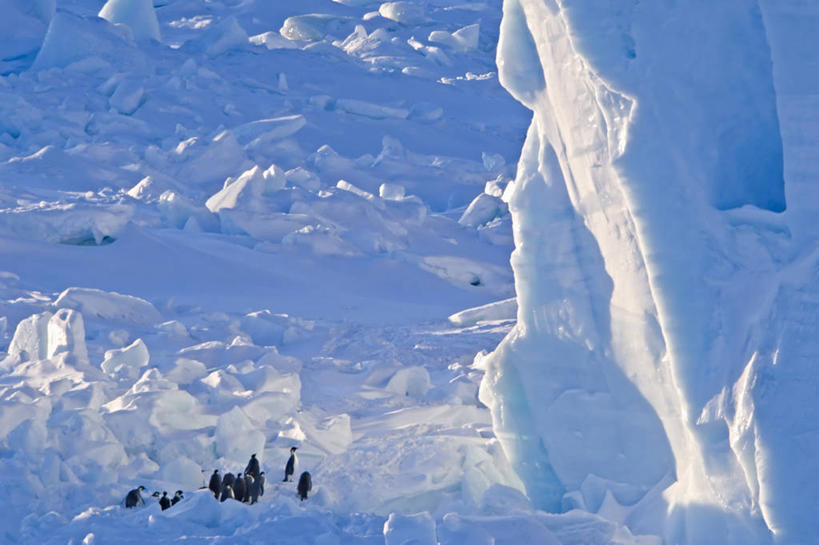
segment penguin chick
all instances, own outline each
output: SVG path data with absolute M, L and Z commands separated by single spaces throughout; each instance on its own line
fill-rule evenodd
M 238 473 L 235 479 L 233 486 L 234 497 L 237 501 L 242 502 L 244 501 L 245 493 L 245 480 L 241 473 Z
M 250 456 L 251 457 L 245 469 L 245 475 L 250 475 L 254 480 L 258 478 L 260 471 L 260 465 L 255 453 Z
M 220 502 L 224 502 L 228 499 L 235 499 L 232 488 L 230 485 L 225 485 L 222 490 L 220 501 Z
M 167 491 L 163 491 L 162 496 L 159 500 L 159 504 L 161 508 L 163 511 L 171 507 L 171 502 L 169 498 L 167 496 Z
M 127 494 L 125 498 L 125 508 L 132 508 L 144 505 L 144 501 L 142 498 L 140 493 L 146 488 L 140 485 L 136 489 L 130 490 Z
M 286 464 L 285 471 L 285 475 L 283 481 L 284 482 L 292 481 L 296 466 L 297 461 L 296 454 L 297 447 L 291 447 L 290 452 L 290 456 Z
M 298 482 L 297 488 L 301 501 L 303 501 L 308 498 L 308 493 L 312 487 L 311 477 L 310 473 L 306 471 L 302 473 Z
M 218 499 L 220 494 L 222 480 L 218 469 L 215 469 L 210 479 L 208 487 L 214 496 Z
M 181 490 L 176 490 L 174 497 L 171 499 L 171 503 L 172 507 L 174 505 L 183 499 L 183 491 Z

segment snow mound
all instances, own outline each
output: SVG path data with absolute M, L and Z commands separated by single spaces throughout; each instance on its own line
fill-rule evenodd
M 145 59 L 135 47 L 131 33 L 127 28 L 113 25 L 102 19 L 80 17 L 60 10 L 52 18 L 40 49 L 32 66 L 32 70 L 42 70 L 55 67 L 64 68 L 72 63 L 91 57 L 98 57 L 113 65 L 124 64 L 136 69 L 143 66 Z
M 425 12 L 423 4 L 405 1 L 398 1 L 394 2 L 387 2 L 380 5 L 378 12 L 383 17 L 404 24 L 411 25 L 420 23 L 424 20 Z
M 159 25 L 152 0 L 108 0 L 99 12 L 98 16 L 112 23 L 120 23 L 128 26 L 131 30 L 135 39 L 140 40 L 152 39 L 157 41 L 161 40 Z
M 435 529 L 435 523 L 429 513 L 425 512 L 413 515 L 399 515 L 395 513 L 390 514 L 384 526 L 384 541 L 385 545 L 437 545 Z
M 462 225 L 472 227 L 476 227 L 483 225 L 500 216 L 506 212 L 506 206 L 503 201 L 486 193 L 481 193 L 471 202 L 458 221 Z
M 192 42 L 193 47 L 203 50 L 205 54 L 212 57 L 224 54 L 234 50 L 241 50 L 247 48 L 249 43 L 249 38 L 246 32 L 235 17 L 231 16 L 222 20 L 215 25 L 207 29 L 204 34 L 198 41 Z
M 432 31 L 428 37 L 428 42 L 439 43 L 445 45 L 458 52 L 468 52 L 477 48 L 478 44 L 480 28 L 480 24 L 474 24 L 462 28 L 452 33 L 445 31 Z
M 33 2 L 26 2 L 22 0 L 2 0 L 0 4 L 0 12 L 4 13 L 0 24 L 0 70 L 4 71 L 9 68 L 19 68 L 22 63 L 15 62 L 15 60 L 32 56 L 42 42 L 48 24 L 54 14 L 54 0 L 40 0 Z M 29 57 L 28 63 L 32 62 Z
M 386 390 L 402 396 L 408 396 L 416 398 L 423 398 L 431 388 L 431 381 L 429 373 L 424 367 L 416 366 L 399 369 L 389 381 L 385 388 Z
M 121 376 L 129 379 L 134 380 L 139 376 L 141 368 L 147 366 L 150 360 L 149 352 L 146 346 L 142 339 L 138 339 L 130 345 L 124 348 L 106 351 L 104 359 L 101 365 L 102 371 L 111 376 Z
M 456 325 L 463 326 L 467 326 L 474 325 L 482 321 L 513 320 L 516 318 L 518 305 L 516 297 L 495 302 L 469 309 L 463 310 L 448 317 L 449 321 Z
M 353 20 L 348 17 L 344 17 L 327 14 L 306 14 L 296 16 L 288 17 L 284 22 L 279 32 L 281 35 L 289 40 L 314 42 L 324 39 L 326 35 L 346 36 L 353 29 Z
M 178 179 L 197 184 L 206 184 L 221 183 L 228 177 L 246 169 L 248 161 L 233 131 L 225 130 L 216 135 L 209 143 L 196 138 L 185 140 L 178 145 L 171 157 L 172 161 L 185 162 L 178 172 Z
M 60 294 L 54 304 L 58 308 L 68 308 L 80 310 L 85 316 L 105 320 L 109 320 L 142 326 L 154 325 L 161 321 L 161 316 L 157 309 L 149 302 L 137 297 L 97 289 L 72 287 L 67 289 Z
M 33 315 L 20 321 L 17 326 L 8 349 L 8 362 L 15 361 L 39 360 L 47 358 L 48 334 L 48 324 L 53 315 L 50 311 L 45 313 Z

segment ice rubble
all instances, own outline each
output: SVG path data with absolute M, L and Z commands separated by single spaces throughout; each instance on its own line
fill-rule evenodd
M 100 10 L 98 16 L 110 22 L 124 24 L 130 28 L 135 39 L 140 40 L 148 39 L 161 40 L 159 25 L 152 0 L 108 0 Z
M 814 263 L 809 256 L 786 272 L 780 291 L 750 289 L 773 277 L 790 250 L 775 242 L 788 236 L 811 240 L 808 227 L 789 218 L 811 218 L 812 176 L 799 157 L 812 155 L 808 97 L 793 98 L 802 76 L 787 62 L 809 50 L 787 32 L 809 7 L 762 5 L 773 52 L 777 102 L 786 162 L 788 221 L 772 212 L 783 208 L 782 183 L 765 184 L 766 171 L 777 171 L 777 122 L 756 15 L 737 2 L 693 9 L 623 3 L 564 2 L 558 15 L 534 1 L 506 2 L 499 75 L 515 95 L 537 112 L 515 183 L 508 182 L 528 115 L 498 87 L 491 56 L 500 14 L 494 4 L 439 1 L 270 3 L 264 11 L 247 2 L 169 2 L 155 9 L 164 43 L 140 39 L 131 28 L 92 18 L 102 3 L 75 0 L 53 15 L 50 2 L 0 1 L 18 31 L 11 60 L 0 32 L 0 169 L 0 262 L 19 282 L 0 281 L 0 391 L 4 484 L 30 493 L 29 512 L 1 500 L 3 529 L 22 542 L 186 540 L 220 543 L 273 531 L 281 543 L 349 543 L 436 537 L 441 543 L 544 542 L 644 545 L 683 539 L 678 530 L 699 527 L 722 541 L 719 501 L 755 502 L 782 537 L 810 526 L 811 490 L 793 490 L 807 420 L 770 418 L 800 379 L 810 391 L 808 356 L 792 380 L 772 382 L 770 361 L 795 361 L 793 346 L 799 346 L 813 307 L 801 307 Z M 198 469 L 242 464 L 254 448 L 273 469 L 294 443 L 316 479 L 316 495 L 304 506 L 282 491 L 252 510 L 215 503 L 195 492 L 171 515 L 154 508 L 127 514 L 112 507 L 132 485 L 195 489 Z M 524 482 L 511 469 L 476 398 L 476 383 L 487 369 L 483 400 L 520 417 L 527 409 L 512 406 L 525 385 L 541 403 L 557 398 L 527 426 L 525 450 L 516 449 L 505 420 L 496 424 Z M 718 279 L 733 270 L 737 300 L 779 300 L 720 337 L 719 315 L 705 321 L 678 308 L 722 296 L 727 317 L 742 314 Z M 803 309 L 783 327 L 750 335 L 764 347 L 750 364 L 702 368 L 716 378 L 710 391 L 687 370 L 737 354 L 748 324 L 770 313 L 775 323 L 794 308 Z M 550 366 L 550 374 L 497 375 L 499 359 L 529 356 L 547 364 L 546 351 L 582 365 Z M 748 50 L 747 63 L 732 63 L 719 35 L 729 19 Z M 696 490 L 697 457 L 679 454 L 688 448 L 702 456 L 700 477 L 725 476 L 722 500 Z M 507 262 L 512 236 L 508 207 L 517 216 L 519 250 L 515 257 L 521 301 L 515 302 Z M 715 333 L 710 353 L 674 317 L 683 316 Z M 519 302 L 520 326 L 492 358 L 474 352 L 492 347 L 511 326 Z M 753 449 L 773 431 L 795 455 Z M 742 471 L 759 484 L 757 496 L 730 488 Z M 670 223 L 676 254 L 652 222 Z M 569 512 L 554 516 L 532 510 L 523 482 L 535 504 Z M 686 186 L 687 208 L 663 192 Z M 711 270 L 697 269 L 711 254 L 727 256 Z M 687 279 L 709 278 L 709 288 L 695 291 Z M 559 334 L 548 346 L 534 339 L 544 331 Z M 651 168 L 665 162 L 675 166 L 656 179 Z M 709 88 L 675 78 L 692 73 Z M 90 438 L 87 453 L 75 441 L 78 433 Z M 703 185 L 681 184 L 684 176 L 701 177 Z M 671 47 L 675 39 L 699 54 Z M 745 455 L 732 466 L 730 449 Z M 707 67 L 689 58 L 715 58 Z
M 793 202 L 784 214 L 783 148 L 766 23 L 756 2 L 738 0 L 710 6 L 576 2 L 564 6 L 541 0 L 506 0 L 498 50 L 499 77 L 507 90 L 535 112 L 508 201 L 516 225 L 513 258 L 518 304 L 518 325 L 488 360 L 480 398 L 492 408 L 494 424 L 534 503 L 552 510 L 576 506 L 603 513 L 602 491 L 630 529 L 664 536 L 667 543 L 798 543 L 801 536 L 816 535 L 816 522 L 806 515 L 816 496 L 787 475 L 817 473 L 811 447 L 796 454 L 788 448 L 801 426 L 773 426 L 773 422 L 803 421 L 802 410 L 817 405 L 793 379 L 810 348 L 795 335 L 780 333 L 802 318 L 788 316 L 797 300 L 811 297 L 811 277 L 782 281 L 800 264 L 790 238 L 799 238 L 806 227 L 791 219 L 811 201 Z

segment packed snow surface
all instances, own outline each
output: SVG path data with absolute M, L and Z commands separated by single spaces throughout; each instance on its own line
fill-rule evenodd
M 817 9 L 798 0 L 701 4 L 523 0 L 505 2 L 324 0 L 294 2 L 165 0 L 0 0 L 0 472 L 0 543 L 203 543 L 640 545 L 761 542 L 806 543 L 816 534 L 815 440 L 814 319 L 816 308 L 816 201 Z M 255 452 L 267 477 L 260 503 L 217 502 L 205 487 L 214 469 L 239 474 Z M 298 447 L 298 472 L 310 471 L 314 487 L 303 503 L 282 474 L 292 446 Z M 151 492 L 178 490 L 185 499 L 163 512 Z M 141 485 L 145 507 L 124 509 L 125 494 Z

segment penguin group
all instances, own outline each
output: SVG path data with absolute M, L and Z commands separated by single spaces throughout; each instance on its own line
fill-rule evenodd
M 214 470 L 209 482 L 208 488 L 217 500 L 221 502 L 231 499 L 245 503 L 252 504 L 257 503 L 259 499 L 264 493 L 265 473 L 260 470 L 260 465 L 255 453 L 252 454 L 243 474 L 238 472 L 236 476 L 229 472 L 221 477 L 218 468 Z
M 208 488 L 218 502 L 222 502 L 231 499 L 244 503 L 251 504 L 257 503 L 260 497 L 264 495 L 265 472 L 261 470 L 259 462 L 254 452 L 251 456 L 243 473 L 234 474 L 229 472 L 221 475 L 219 469 L 214 469 L 209 481 Z M 155 492 L 151 496 L 158 498 L 158 503 L 163 511 L 171 507 L 183 499 L 183 491 L 178 489 L 173 497 L 169 499 L 167 491 Z M 301 501 L 306 500 L 312 488 L 312 479 L 309 472 L 303 471 L 300 476 L 297 486 L 297 491 Z M 140 486 L 128 492 L 124 500 L 125 508 L 132 508 L 144 506 L 144 501 L 140 493 L 145 490 L 145 486 Z M 292 482 L 296 471 L 297 464 L 296 447 L 292 447 L 285 468 L 283 482 Z
M 152 497 L 158 498 L 158 503 L 163 511 L 171 507 L 183 499 L 183 490 L 177 490 L 172 498 L 168 498 L 168 494 L 166 490 L 161 493 L 156 490 L 152 495 Z M 140 493 L 146 489 L 141 485 L 136 488 L 129 491 L 124 500 L 124 506 L 127 508 L 132 508 L 144 506 L 145 503 Z
M 312 482 L 310 473 L 305 471 L 300 476 L 297 486 L 298 495 L 302 501 L 306 500 L 310 491 L 312 488 Z M 291 447 L 290 451 L 290 455 L 285 466 L 285 473 L 283 482 L 292 482 L 297 463 L 297 458 L 296 453 L 297 447 Z

